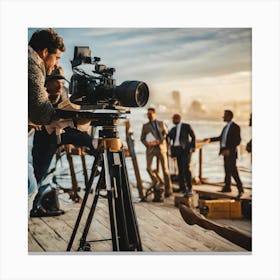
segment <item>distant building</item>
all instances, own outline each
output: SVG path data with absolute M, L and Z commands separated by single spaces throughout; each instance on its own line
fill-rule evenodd
M 191 117 L 195 118 L 204 116 L 206 112 L 204 106 L 201 101 L 197 100 L 193 100 L 189 107 L 188 114 Z

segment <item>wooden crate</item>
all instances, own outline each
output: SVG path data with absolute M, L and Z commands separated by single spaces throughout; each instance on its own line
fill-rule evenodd
M 195 192 L 192 193 L 194 194 L 190 197 L 188 197 L 180 196 L 178 195 L 174 197 L 174 204 L 177 208 L 179 205 L 180 204 L 184 204 L 190 207 L 194 207 L 195 208 L 199 206 L 198 201 L 199 201 L 199 197 L 197 193 Z
M 218 200 L 200 200 L 199 203 L 200 212 L 206 216 L 208 218 L 215 218 L 213 219 L 226 218 L 233 219 L 238 218 L 242 218 L 241 200 L 224 199 L 220 199 Z

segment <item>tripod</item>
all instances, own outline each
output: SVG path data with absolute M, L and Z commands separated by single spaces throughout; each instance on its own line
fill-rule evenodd
M 79 244 L 78 251 L 91 251 L 90 242 L 86 240 L 94 214 L 98 200 L 100 190 L 106 188 L 107 194 L 110 222 L 113 251 L 142 251 L 142 247 L 136 218 L 134 208 L 132 202 L 125 160 L 121 142 L 119 138 L 117 129 L 113 121 L 110 125 L 106 124 L 99 132 L 99 147 L 92 166 L 90 177 L 86 185 L 85 193 L 77 219 L 66 251 L 71 251 L 72 246 L 83 215 L 84 211 L 94 178 L 98 172 L 98 167 L 102 167 L 95 190 L 95 194 L 85 225 L 81 239 Z

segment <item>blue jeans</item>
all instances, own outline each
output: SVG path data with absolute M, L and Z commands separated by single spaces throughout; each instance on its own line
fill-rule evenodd
M 37 183 L 34 172 L 33 163 L 32 152 L 31 154 L 33 143 L 33 135 L 28 137 L 28 195 L 29 195 L 37 191 L 38 188 Z
M 38 183 L 38 193 L 34 200 L 33 207 L 35 208 L 40 205 L 42 195 L 47 192 L 52 188 L 55 187 L 53 183 L 53 173 L 49 174 L 48 175 L 48 171 L 52 162 L 55 153 L 58 146 L 57 143 L 57 139 L 55 133 L 48 134 L 44 127 L 43 127 L 41 131 L 36 131 L 34 136 L 33 147 L 32 151 L 34 171 L 35 177 Z M 73 144 L 79 146 L 87 146 L 92 152 L 94 149 L 92 143 L 92 139 L 89 135 L 77 130 L 68 127 L 64 129 L 65 133 L 61 134 L 61 144 Z
M 33 165 L 28 162 L 28 195 L 29 195 L 37 191 L 37 187 L 38 188 L 36 179 L 34 173 Z

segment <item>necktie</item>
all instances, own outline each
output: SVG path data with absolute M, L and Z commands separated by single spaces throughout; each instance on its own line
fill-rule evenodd
M 176 127 L 176 134 L 174 142 L 174 146 L 180 146 L 180 134 L 181 126 L 177 124 Z
M 221 146 L 223 148 L 227 147 L 226 146 L 226 143 L 228 131 L 231 123 L 228 123 L 224 128 L 222 133 Z
M 161 139 L 157 124 L 157 122 L 155 121 L 153 121 L 152 124 L 155 131 L 155 135 L 158 140 L 160 140 Z

